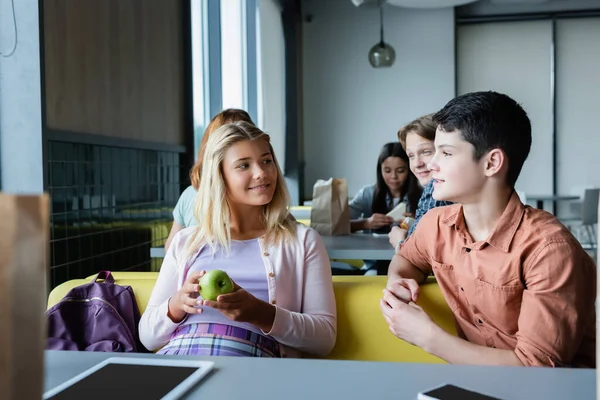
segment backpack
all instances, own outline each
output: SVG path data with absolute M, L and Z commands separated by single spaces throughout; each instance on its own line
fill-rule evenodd
M 59 302 L 46 311 L 47 330 L 48 334 L 46 349 L 51 350 L 101 351 L 108 352 L 147 352 L 139 340 L 138 329 L 140 314 L 132 287 L 117 285 L 110 271 L 101 271 L 91 282 L 74 288 Z

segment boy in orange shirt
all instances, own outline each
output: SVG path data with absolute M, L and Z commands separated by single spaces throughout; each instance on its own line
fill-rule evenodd
M 451 363 L 526 366 L 595 367 L 595 323 L 596 269 L 594 263 L 571 233 L 551 214 L 522 204 L 513 188 L 531 147 L 531 125 L 525 111 L 511 97 L 493 92 L 477 92 L 463 95 L 452 100 L 432 118 L 438 125 L 435 141 L 436 153 L 429 165 L 434 179 L 434 199 L 454 202 L 459 204 L 432 209 L 428 212 L 391 262 L 387 284 L 380 306 L 391 331 L 397 336 Z M 446 333 L 415 303 L 419 295 L 419 286 L 432 271 L 457 322 L 459 338 Z

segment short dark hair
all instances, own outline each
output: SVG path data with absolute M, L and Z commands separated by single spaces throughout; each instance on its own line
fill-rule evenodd
M 433 116 L 433 120 L 442 131 L 449 132 L 459 129 L 463 139 L 474 146 L 474 159 L 479 161 L 485 153 L 496 148 L 500 149 L 506 154 L 508 161 L 507 181 L 509 185 L 514 186 L 530 151 L 532 140 L 530 120 L 522 107 L 514 100 L 507 95 L 491 91 L 470 93 L 459 96 L 450 101 L 439 111 Z

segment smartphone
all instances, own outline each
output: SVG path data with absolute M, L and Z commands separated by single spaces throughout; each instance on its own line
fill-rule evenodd
M 449 384 L 444 385 L 418 394 L 418 400 L 501 400 L 501 399 L 465 389 Z

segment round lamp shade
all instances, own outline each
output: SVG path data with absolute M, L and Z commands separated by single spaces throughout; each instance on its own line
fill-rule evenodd
M 383 42 L 380 42 L 371 48 L 369 52 L 369 61 L 373 68 L 380 68 L 391 67 L 395 60 L 395 51 L 392 46 Z

